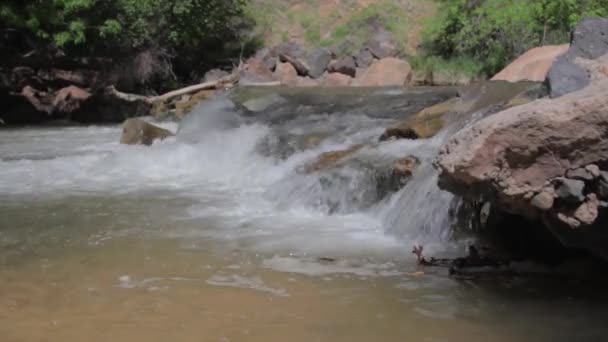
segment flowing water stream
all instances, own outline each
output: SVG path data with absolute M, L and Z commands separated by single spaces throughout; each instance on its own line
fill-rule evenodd
M 265 91 L 242 103 L 222 97 L 199 106 L 180 125 L 164 124 L 178 135 L 149 147 L 119 145 L 120 126 L 19 128 L 0 130 L 0 341 L 7 341 L 434 341 L 602 341 L 608 330 L 602 323 L 608 312 L 606 291 L 573 281 L 511 279 L 481 282 L 456 281 L 441 270 L 419 270 L 410 252 L 414 244 L 425 244 L 425 251 L 447 255 L 463 255 L 466 242 L 450 236 L 451 216 L 459 201 L 436 187 L 436 174 L 431 165 L 437 151 L 446 138 L 467 121 L 455 121 L 431 140 L 376 142 L 385 127 L 406 113 L 412 113 L 451 94 L 451 89 L 385 90 L 370 92 L 298 93 Z M 412 154 L 422 161 L 405 187 L 396 192 L 378 191 L 377 171 L 368 165 L 382 165 Z M 301 170 L 322 152 L 343 149 L 358 143 L 367 144 L 339 167 L 310 174 Z

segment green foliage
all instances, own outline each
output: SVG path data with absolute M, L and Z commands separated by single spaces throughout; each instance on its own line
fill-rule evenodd
M 471 58 L 481 63 L 483 73 L 493 74 L 518 55 L 533 47 L 545 44 L 567 42 L 571 28 L 585 15 L 608 15 L 608 0 L 442 0 L 437 16 L 426 24 L 424 33 L 426 53 L 447 58 L 462 57 Z
M 457 78 L 460 76 L 471 79 L 477 77 L 482 71 L 482 65 L 477 61 L 471 58 L 465 57 L 457 57 L 450 59 L 445 59 L 441 57 L 435 56 L 421 57 L 423 56 L 413 56 L 408 60 L 410 63 L 414 72 L 423 75 L 432 75 L 433 72 L 444 72 L 453 75 Z
M 4 26 L 27 30 L 37 37 L 53 39 L 56 45 L 67 48 L 88 43 L 95 45 L 102 43 L 109 47 L 132 48 L 155 46 L 176 50 L 200 48 L 207 43 L 241 38 L 240 21 L 244 15 L 245 0 L 42 0 L 5 0 L 0 6 L 0 19 Z

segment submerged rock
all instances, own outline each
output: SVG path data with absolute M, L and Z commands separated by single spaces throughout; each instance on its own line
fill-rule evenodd
M 358 144 L 350 147 L 346 149 L 342 150 L 333 151 L 322 153 L 316 161 L 310 164 L 305 167 L 305 172 L 309 173 L 333 167 L 345 158 L 354 154 L 366 146 L 362 144 Z
M 156 140 L 163 140 L 166 138 L 174 135 L 171 131 L 151 124 L 141 119 L 136 118 L 132 118 L 126 120 L 123 124 L 122 134 L 120 140 L 120 144 L 135 145 L 151 145 Z
M 432 137 L 444 127 L 445 123 L 443 116 L 454 110 L 459 100 L 456 97 L 447 101 L 431 106 L 412 116 L 386 129 L 380 138 L 380 142 L 391 139 L 424 139 Z

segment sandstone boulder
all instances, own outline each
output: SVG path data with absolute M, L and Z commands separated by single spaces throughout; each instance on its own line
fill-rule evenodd
M 292 86 L 296 85 L 298 74 L 296 70 L 291 63 L 278 63 L 274 72 L 274 78 L 279 81 L 283 85 L 287 85 Z
M 410 82 L 412 75 L 412 69 L 409 63 L 400 59 L 389 57 L 380 60 L 374 63 L 359 77 L 355 81 L 355 85 L 367 87 L 382 86 L 404 86 Z
M 175 135 L 170 131 L 165 129 L 151 124 L 141 119 L 136 118 L 132 118 L 126 120 L 123 124 L 122 134 L 120 140 L 120 144 L 135 145 L 152 145 L 155 140 L 163 140 L 166 138 Z
M 347 75 L 340 73 L 325 73 L 321 79 L 321 85 L 331 87 L 339 87 L 348 86 L 352 83 L 353 78 Z
M 492 80 L 500 80 L 512 82 L 527 81 L 533 81 L 540 82 L 544 81 L 550 68 L 558 57 L 566 53 L 570 47 L 568 43 L 561 45 L 553 45 L 534 48 L 526 52 L 493 77 Z
M 436 163 L 440 171 L 439 183 L 442 188 L 470 198 L 481 198 L 510 213 L 534 219 L 541 219 L 564 245 L 588 249 L 608 258 L 608 241 L 604 222 L 607 213 L 601 206 L 601 187 L 593 174 L 602 173 L 608 165 L 608 98 L 605 93 L 608 88 L 608 75 L 591 78 L 589 87 L 554 99 L 542 99 L 489 116 L 456 134 L 442 149 Z M 608 54 L 597 61 L 581 63 L 580 67 L 585 69 L 589 74 L 602 75 L 597 71 L 608 65 Z M 539 194 L 554 191 L 556 195 L 552 204 L 548 198 L 539 198 Z

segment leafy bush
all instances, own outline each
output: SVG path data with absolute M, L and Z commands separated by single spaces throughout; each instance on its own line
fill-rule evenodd
M 151 50 L 163 53 L 156 53 L 171 59 L 174 67 L 181 68 L 185 72 L 199 66 L 192 63 L 215 62 L 229 56 L 238 56 L 241 49 L 251 41 L 249 25 L 244 12 L 245 0 L 3 0 L 0 4 L 0 29 L 9 28 L 26 32 L 44 42 L 50 42 L 72 55 L 77 54 L 103 56 L 131 54 Z
M 533 47 L 545 44 L 567 42 L 571 28 L 584 16 L 589 15 L 608 16 L 608 0 L 441 0 L 438 15 L 427 23 L 424 32 L 426 53 L 446 58 L 465 57 L 471 58 L 481 63 L 483 72 L 490 75 L 496 72 L 512 59 Z

